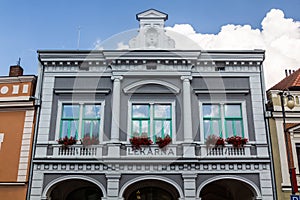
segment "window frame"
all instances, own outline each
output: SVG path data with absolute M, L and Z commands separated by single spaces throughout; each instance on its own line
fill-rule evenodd
M 200 127 L 200 137 L 201 143 L 205 143 L 205 138 L 204 125 L 203 106 L 205 104 L 215 104 L 220 106 L 220 112 L 221 122 L 222 132 L 222 136 L 225 140 L 228 136 L 226 135 L 227 133 L 227 129 L 225 126 L 226 117 L 225 116 L 225 110 L 224 105 L 236 104 L 240 104 L 241 106 L 241 114 L 242 120 L 241 118 L 242 124 L 242 133 L 244 134 L 243 137 L 248 138 L 248 123 L 246 108 L 246 101 L 199 101 L 199 105 Z
M 100 105 L 101 107 L 100 115 L 99 136 L 99 142 L 100 144 L 103 143 L 103 134 L 104 116 L 105 100 L 93 101 L 60 101 L 59 99 L 58 103 L 57 116 L 55 134 L 55 140 L 61 137 L 60 133 L 61 129 L 62 116 L 63 106 L 64 104 L 75 105 L 79 105 L 79 116 L 78 123 L 79 121 L 78 128 L 78 134 L 76 138 L 79 141 L 76 143 L 80 144 L 80 139 L 84 138 L 83 137 L 83 124 L 82 124 L 84 120 L 83 111 L 84 113 L 84 105 Z
M 132 105 L 137 104 L 141 104 L 150 105 L 149 107 L 150 113 L 149 111 L 150 117 L 149 127 L 150 135 L 150 139 L 154 140 L 154 127 L 155 129 L 154 120 L 154 105 L 157 104 L 167 104 L 171 105 L 171 125 L 170 129 L 172 137 L 172 143 L 175 144 L 176 142 L 176 117 L 175 113 L 176 109 L 175 104 L 175 100 L 159 100 L 155 101 L 155 100 L 150 101 L 144 100 L 130 100 L 128 103 L 128 120 L 127 125 L 128 123 L 127 132 L 127 142 L 132 136 Z

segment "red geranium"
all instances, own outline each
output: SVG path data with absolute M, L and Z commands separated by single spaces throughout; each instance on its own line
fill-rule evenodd
M 159 148 L 162 148 L 166 146 L 170 143 L 171 143 L 172 139 L 169 135 L 167 135 L 163 138 L 161 137 L 157 137 L 156 140 L 156 144 L 158 144 Z
M 76 144 L 77 141 L 75 137 L 72 136 L 69 138 L 66 136 L 62 138 L 60 138 L 57 140 L 58 144 L 62 144 L 64 147 L 68 147 L 70 145 Z
M 236 147 L 239 148 L 244 146 L 248 141 L 248 139 L 247 138 L 243 138 L 240 136 L 231 136 L 233 137 L 228 137 L 226 140 L 226 141 L 228 144 L 232 144 L 234 146 L 232 147 Z
M 98 137 L 92 136 L 93 137 L 87 136 L 86 136 L 80 140 L 83 145 L 84 146 L 95 145 L 99 144 L 99 140 Z
M 149 145 L 153 144 L 152 140 L 148 137 L 142 136 L 136 136 L 129 139 L 129 140 L 131 144 L 133 149 L 141 149 L 141 146 L 146 145 L 148 146 Z

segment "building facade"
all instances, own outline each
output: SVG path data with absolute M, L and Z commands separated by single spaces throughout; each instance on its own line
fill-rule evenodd
M 140 24 L 137 36 L 129 40 L 129 50 L 63 51 L 38 50 L 40 66 L 39 82 L 36 98 L 41 100 L 41 104 L 34 158 L 30 199 L 72 200 L 83 199 L 176 199 L 186 200 L 203 199 L 273 199 L 272 177 L 263 102 L 264 87 L 262 83 L 262 64 L 264 60 L 264 50 L 234 51 L 176 50 L 176 40 L 168 36 L 164 28 L 164 23 L 168 16 L 164 13 L 151 9 L 136 15 Z M 228 138 L 232 136 L 239 136 L 249 140 L 244 146 L 235 147 L 231 144 L 215 145 L 215 137 Z M 166 147 L 160 148 L 160 144 L 149 144 L 150 140 L 154 143 L 166 138 L 173 140 Z
M 300 70 L 299 70 L 288 75 L 282 80 L 272 87 L 267 91 L 268 105 L 268 109 L 270 112 L 268 119 L 269 123 L 271 139 L 272 143 L 272 152 L 274 156 L 274 160 L 276 183 L 276 187 L 278 199 L 289 199 L 292 192 L 291 185 L 291 181 L 289 171 L 287 148 L 283 122 L 283 111 L 285 114 L 285 119 L 286 129 L 289 135 L 290 139 L 291 147 L 291 151 L 289 151 L 291 155 L 290 162 L 292 167 L 296 168 L 297 180 L 297 185 L 300 185 L 299 179 L 300 149 L 300 114 L 299 116 L 300 106 L 299 102 L 300 94 L 300 82 L 298 81 L 300 76 Z M 287 105 L 287 100 L 286 96 L 288 93 L 293 96 L 294 108 L 290 109 Z M 284 100 L 284 110 L 282 109 L 280 93 L 285 92 L 286 95 L 283 96 Z
M 23 69 L 18 65 L 16 66 L 11 66 L 9 76 L 0 77 L 0 164 L 0 195 L 1 199 L 6 200 L 12 199 L 21 200 L 26 199 L 26 195 L 28 187 L 29 173 L 34 128 L 35 116 L 35 109 L 34 102 L 31 97 L 34 95 L 35 90 L 36 76 L 23 76 Z

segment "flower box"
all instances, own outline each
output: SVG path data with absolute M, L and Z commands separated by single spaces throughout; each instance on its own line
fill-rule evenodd
M 75 137 L 72 136 L 69 138 L 66 136 L 62 138 L 60 138 L 57 140 L 58 144 L 62 144 L 63 147 L 67 147 L 71 145 L 76 144 L 77 141 Z
M 170 142 L 171 144 L 172 138 L 168 135 L 167 134 L 164 138 L 160 137 L 157 137 L 156 140 L 156 144 L 158 144 L 159 148 L 163 148 L 166 147 Z
M 225 140 L 221 137 L 214 135 L 209 135 L 206 139 L 205 143 L 207 147 L 211 146 L 216 147 L 224 147 L 225 143 Z
M 133 149 L 141 149 L 141 146 L 148 146 L 154 143 L 152 141 L 149 137 L 141 136 L 135 136 L 129 139 L 130 143 L 131 144 Z
M 236 148 L 240 148 L 244 146 L 248 141 L 248 139 L 247 138 L 243 138 L 240 136 L 231 136 L 233 137 L 228 137 L 226 140 L 226 141 L 228 144 L 232 144 L 232 146 Z
M 86 136 L 80 140 L 82 145 L 84 146 L 97 145 L 99 144 L 99 140 L 98 137 L 92 136 L 93 137 L 87 136 Z

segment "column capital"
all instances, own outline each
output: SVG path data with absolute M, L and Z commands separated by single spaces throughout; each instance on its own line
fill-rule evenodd
M 192 76 L 181 76 L 181 80 L 185 81 L 189 81 L 192 80 Z
M 116 173 L 107 173 L 106 176 L 107 178 L 112 179 L 120 179 L 121 175 L 122 174 Z
M 121 81 L 123 78 L 123 76 L 119 76 L 117 75 L 115 76 L 111 76 L 111 80 L 117 81 Z

